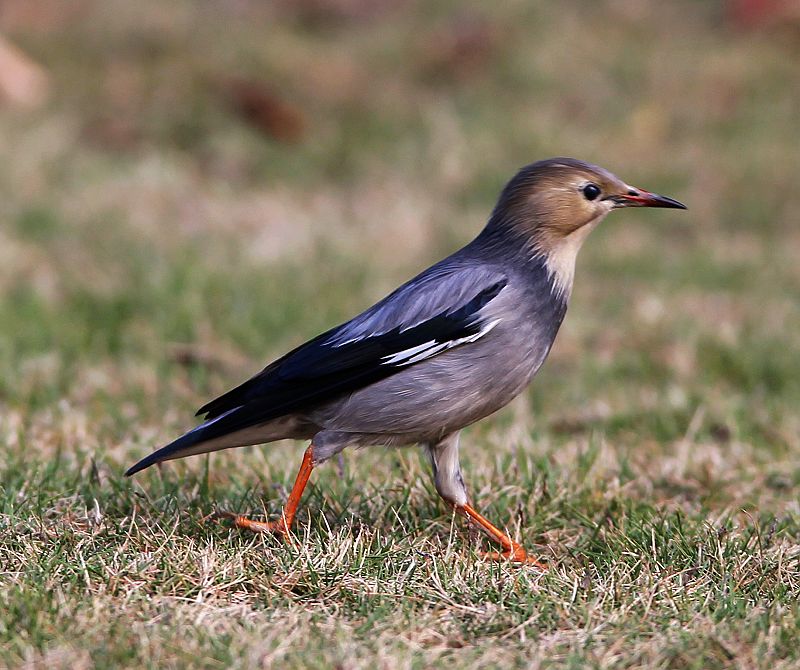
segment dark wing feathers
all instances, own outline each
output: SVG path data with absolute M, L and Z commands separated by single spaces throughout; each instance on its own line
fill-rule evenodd
M 412 326 L 398 325 L 383 332 L 347 340 L 339 337 L 342 327 L 329 331 L 292 351 L 243 384 L 202 407 L 197 414 L 205 414 L 208 421 L 231 411 L 219 423 L 219 430 L 229 432 L 261 423 L 361 388 L 393 374 L 413 361 L 413 356 L 397 356 L 424 346 L 433 354 L 478 334 L 485 323 L 478 313 L 505 287 L 506 279 L 501 279 L 482 289 L 464 304 L 450 311 L 444 311 Z M 232 411 L 239 407 L 247 412 Z M 418 356 L 426 354 L 424 348 Z

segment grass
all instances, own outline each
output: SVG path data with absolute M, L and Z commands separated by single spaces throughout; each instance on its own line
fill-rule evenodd
M 84 1 L 71 10 L 62 3 L 19 3 L 0 15 L 2 31 L 48 69 L 53 88 L 48 105 L 32 112 L 0 108 L 0 184 L 0 665 L 11 667 L 432 667 L 797 668 L 800 588 L 798 273 L 796 111 L 800 104 L 796 37 L 787 26 L 746 32 L 728 22 L 724 2 L 615 3 L 378 3 L 354 16 L 335 3 L 218 4 Z M 689 213 L 622 212 L 595 232 L 581 255 L 571 308 L 549 361 L 524 398 L 465 432 L 463 466 L 476 505 L 549 562 L 549 572 L 481 561 L 478 551 L 489 544 L 441 504 L 416 449 L 350 452 L 315 472 L 300 512 L 295 546 L 238 532 L 208 516 L 221 509 L 275 517 L 293 480 L 303 445 L 288 443 L 191 458 L 128 480 L 121 474 L 134 460 L 191 426 L 194 409 L 288 348 L 350 316 L 478 232 L 503 182 L 521 163 L 563 153 L 603 164 L 634 183 L 687 201 Z M 242 120 L 220 93 L 218 82 L 233 75 L 263 82 L 303 120 L 305 133 L 295 144 L 277 141 Z

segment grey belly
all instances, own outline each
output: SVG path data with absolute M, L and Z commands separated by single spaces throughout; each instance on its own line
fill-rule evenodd
M 455 348 L 431 359 L 418 363 L 368 387 L 309 412 L 308 419 L 327 430 L 397 436 L 403 441 L 414 442 L 437 440 L 496 411 L 508 403 L 525 388 L 546 357 L 551 342 L 544 343 L 531 332 L 517 333 L 517 337 L 498 337 Z

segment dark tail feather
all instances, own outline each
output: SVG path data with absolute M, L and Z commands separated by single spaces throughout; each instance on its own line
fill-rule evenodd
M 193 430 L 169 444 L 157 450 L 141 460 L 125 472 L 125 476 L 131 476 L 144 469 L 152 465 L 163 461 L 182 457 L 181 452 L 204 441 L 202 437 L 196 436 Z
M 125 476 L 131 476 L 144 469 L 154 464 L 191 455 L 212 451 L 229 446 L 236 446 L 232 444 L 221 444 L 219 439 L 230 433 L 229 429 L 220 421 L 240 408 L 236 407 L 221 415 L 196 427 L 169 444 L 157 450 L 141 460 L 125 472 Z

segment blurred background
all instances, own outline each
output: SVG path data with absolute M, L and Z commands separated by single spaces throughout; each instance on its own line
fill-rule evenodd
M 461 3 L 400 0 L 158 1 L 96 0 L 6 0 L 0 4 L 0 325 L 0 397 L 7 464 L 60 453 L 64 459 L 106 458 L 115 469 L 191 425 L 191 410 L 293 345 L 355 314 L 414 273 L 471 239 L 481 228 L 503 183 L 523 164 L 552 155 L 570 155 L 603 165 L 632 183 L 686 201 L 688 213 L 630 211 L 615 215 L 593 235 L 580 257 L 572 308 L 549 362 L 531 393 L 507 415 L 525 418 L 523 434 L 541 451 L 595 429 L 620 449 L 669 459 L 690 425 L 719 458 L 735 458 L 735 444 L 768 460 L 798 446 L 800 238 L 800 11 L 796 2 L 757 0 Z
M 0 0 L 0 667 L 48 667 L 452 667 L 597 667 L 796 668 L 800 622 L 800 416 L 800 3 L 796 0 L 590 0 L 482 2 L 384 0 Z M 362 450 L 316 471 L 299 513 L 300 549 L 207 521 L 219 509 L 275 518 L 297 469 L 302 446 L 291 443 L 191 458 L 124 479 L 123 468 L 194 425 L 194 410 L 288 349 L 352 316 L 408 278 L 471 239 L 483 226 L 502 185 L 524 164 L 558 154 L 601 164 L 632 184 L 677 198 L 690 210 L 619 211 L 594 232 L 580 255 L 570 311 L 548 361 L 528 392 L 500 413 L 466 430 L 462 444 L 465 479 L 478 506 L 551 564 L 548 574 L 480 561 L 473 550 L 482 546 L 436 497 L 426 463 L 412 450 Z

